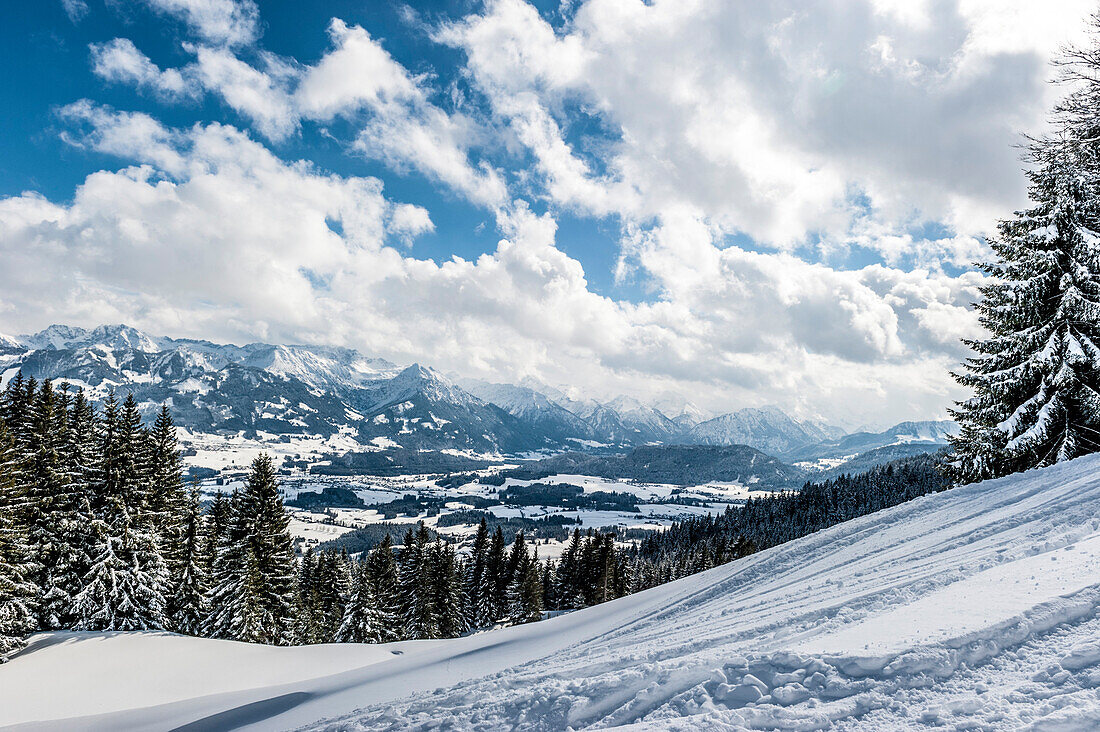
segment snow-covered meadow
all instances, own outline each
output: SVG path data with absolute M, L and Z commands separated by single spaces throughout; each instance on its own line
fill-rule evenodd
M 654 589 L 531 625 L 494 630 L 458 639 L 373 646 L 260 647 L 158 634 L 44 634 L 0 670 L 0 724 L 32 724 L 79 729 L 163 729 L 197 721 L 202 729 L 417 729 L 440 725 L 460 729 L 625 727 L 674 729 L 825 728 L 881 730 L 902 728 L 1091 729 L 1100 723 L 1100 574 L 1100 455 L 927 496 Z

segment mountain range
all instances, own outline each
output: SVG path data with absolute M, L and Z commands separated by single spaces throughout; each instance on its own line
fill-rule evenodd
M 530 380 L 519 385 L 448 377 L 427 366 L 415 363 L 406 367 L 339 347 L 252 343 L 244 346 L 153 336 L 123 324 L 88 329 L 55 324 L 35 334 L 0 337 L 0 375 L 5 383 L 20 369 L 25 376 L 67 382 L 100 402 L 110 389 L 134 394 L 146 414 L 152 414 L 163 402 L 170 406 L 179 425 L 195 432 L 291 435 L 346 435 L 372 448 L 457 449 L 484 453 L 515 454 L 540 451 L 619 449 L 650 444 L 747 445 L 790 462 L 829 459 L 831 466 L 867 451 L 894 445 L 911 445 L 930 449 L 943 444 L 952 422 L 905 422 L 880 433 L 864 432 L 849 435 L 829 424 L 795 419 L 775 407 L 748 408 L 710 418 L 694 405 L 682 404 L 673 418 L 654 406 L 623 396 L 604 402 L 577 398 Z

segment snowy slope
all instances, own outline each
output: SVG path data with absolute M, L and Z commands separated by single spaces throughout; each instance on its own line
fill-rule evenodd
M 1062 465 L 922 498 L 644 593 L 535 624 L 451 640 L 383 646 L 333 646 L 293 649 L 266 649 L 159 635 L 126 635 L 40 635 L 33 649 L 0 668 L 0 724 L 64 719 L 66 728 L 155 730 L 202 719 L 201 729 L 250 728 L 406 729 L 438 724 L 465 729 L 555 729 L 630 725 L 678 729 L 790 728 L 890 729 L 948 725 L 1003 729 L 1089 729 L 1100 723 L 1100 618 L 1100 455 Z M 173 669 L 173 643 L 190 645 L 187 672 Z M 63 682 L 70 698 L 57 705 L 53 691 Z M 90 666 L 110 673 L 87 673 Z

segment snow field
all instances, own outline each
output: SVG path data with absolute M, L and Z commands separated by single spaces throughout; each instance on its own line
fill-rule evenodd
M 123 634 L 86 634 L 95 653 L 79 653 L 81 642 L 47 645 L 56 633 L 0 669 L 0 724 L 32 719 L 65 720 L 66 727 L 90 729 L 162 729 L 197 721 L 200 728 L 368 730 L 383 729 L 561 730 L 565 728 L 867 730 L 955 728 L 1082 730 L 1100 726 L 1100 572 L 1100 454 L 1041 470 L 932 495 L 848 522 L 697 575 L 608 603 L 536 623 L 446 640 L 391 645 L 268 649 L 264 679 L 226 680 L 226 675 L 247 675 L 259 664 L 247 656 L 253 647 L 153 634 L 137 635 L 150 643 L 187 642 L 190 672 L 184 680 L 156 658 L 172 658 Z M 66 666 L 86 670 L 64 677 L 73 700 L 61 711 L 51 708 L 53 680 Z M 304 659 L 314 663 L 308 673 L 290 674 Z
M 397 702 L 396 708 L 379 704 L 317 726 L 328 729 L 414 728 L 430 721 L 477 729 L 499 724 L 535 729 L 629 726 L 683 729 L 822 729 L 831 726 L 879 729 L 980 724 L 992 729 L 1016 729 L 1024 724 L 1063 729 L 1090 729 L 1100 718 L 1100 648 L 1095 645 L 1096 609 L 1100 604 L 1100 520 L 1100 455 L 1059 466 L 927 497 L 833 528 L 693 577 L 611 603 L 652 609 L 587 640 L 496 677 L 473 680 Z M 1004 690 L 977 702 L 966 702 L 992 688 Z M 1045 654 L 1043 666 L 1021 662 Z M 675 596 L 649 604 L 674 587 Z M 591 611 L 561 618 L 563 624 Z

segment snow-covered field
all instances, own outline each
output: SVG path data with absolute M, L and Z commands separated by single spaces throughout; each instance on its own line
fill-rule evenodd
M 729 506 L 742 504 L 750 498 L 773 495 L 773 491 L 763 490 L 733 482 L 714 482 L 692 487 L 601 478 L 583 475 L 556 475 L 536 481 L 509 478 L 500 486 L 472 482 L 442 489 L 435 481 L 438 476 L 412 475 L 386 476 L 317 476 L 295 471 L 292 475 L 279 477 L 285 499 L 293 499 L 305 492 L 320 492 L 328 485 L 351 489 L 367 504 L 387 503 L 408 494 L 446 501 L 436 514 L 422 511 L 416 517 L 402 514 L 388 519 L 376 509 L 346 508 L 289 509 L 292 515 L 291 534 L 309 546 L 330 540 L 350 530 L 381 522 L 414 524 L 421 521 L 430 527 L 450 536 L 473 535 L 476 523 L 438 527 L 439 517 L 457 510 L 471 509 L 470 496 L 495 499 L 503 488 L 539 483 L 576 485 L 588 493 L 599 491 L 631 494 L 648 503 L 639 504 L 637 512 L 588 509 L 565 509 L 560 506 L 494 505 L 482 510 L 501 518 L 522 517 L 536 519 L 551 515 L 561 515 L 579 523 L 569 525 L 584 529 L 614 527 L 657 531 L 678 520 L 708 513 L 721 513 Z M 204 495 L 209 499 L 217 490 L 230 491 L 243 484 L 243 480 L 224 480 L 220 485 L 209 479 L 202 484 Z M 552 540 L 545 551 L 540 550 L 540 556 L 558 556 L 565 543 Z M 668 502 L 673 500 L 691 499 L 698 505 Z
M 1098 454 L 1063 465 L 922 498 L 652 590 L 535 624 L 455 639 L 379 646 L 328 646 L 276 650 L 153 634 L 49 634 L 36 637 L 31 649 L 0 668 L 0 725 L 41 721 L 44 727 L 74 729 L 163 729 L 198 721 L 194 729 L 500 729 L 630 728 L 699 729 L 1100 729 L 1100 458 Z

